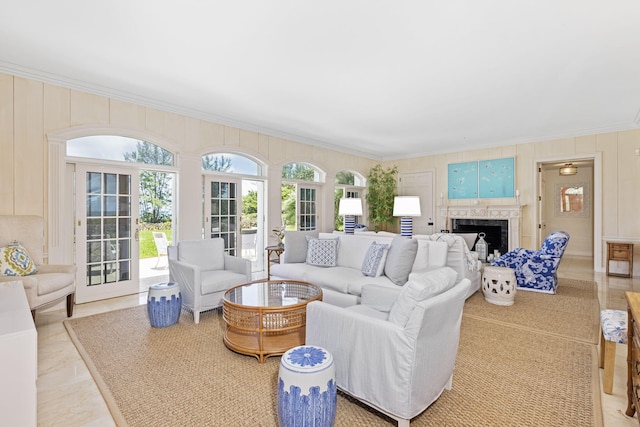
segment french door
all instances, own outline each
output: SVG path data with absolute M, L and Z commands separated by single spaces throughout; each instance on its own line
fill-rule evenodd
M 204 191 L 205 198 L 204 211 L 205 209 L 204 239 L 221 237 L 225 244 L 225 252 L 230 255 L 235 256 L 241 244 L 238 238 L 240 230 L 241 198 L 241 181 L 238 179 L 219 179 L 215 177 L 205 176 Z
M 78 267 L 76 279 L 76 302 L 81 303 L 131 294 L 139 292 L 139 226 L 139 173 L 136 169 L 80 164 L 76 167 L 75 182 L 75 207 L 76 263 Z

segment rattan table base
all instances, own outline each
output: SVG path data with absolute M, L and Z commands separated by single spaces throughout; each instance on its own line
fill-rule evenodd
M 311 301 L 322 299 L 322 292 L 320 288 L 309 283 L 294 281 L 259 280 L 232 288 L 226 292 L 223 301 L 223 317 L 226 323 L 224 342 L 228 348 L 239 353 L 256 357 L 263 364 L 268 357 L 282 355 L 288 350 L 305 343 L 306 305 Z M 249 291 L 249 287 L 254 291 L 259 291 L 253 296 Z

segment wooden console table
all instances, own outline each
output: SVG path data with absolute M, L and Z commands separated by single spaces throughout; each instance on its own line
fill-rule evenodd
M 636 292 L 625 292 L 628 309 L 628 344 L 627 367 L 627 389 L 628 405 L 626 411 L 626 415 L 632 417 L 637 411 L 640 398 L 640 350 L 638 329 L 640 326 L 638 322 L 640 319 L 640 293 Z
M 606 273 L 609 276 L 618 276 L 631 278 L 633 275 L 633 251 L 634 247 L 633 243 L 613 242 L 607 242 L 607 250 Z M 611 273 L 609 267 L 611 261 L 619 261 L 628 262 L 628 274 L 620 273 Z

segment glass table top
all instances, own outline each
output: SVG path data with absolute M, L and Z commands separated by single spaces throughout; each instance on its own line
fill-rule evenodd
M 237 286 L 228 290 L 224 296 L 224 300 L 231 303 L 245 306 L 264 307 L 281 307 L 294 305 L 306 302 L 313 299 L 317 299 L 322 293 L 320 288 L 309 283 L 296 281 L 266 280 L 260 280 Z

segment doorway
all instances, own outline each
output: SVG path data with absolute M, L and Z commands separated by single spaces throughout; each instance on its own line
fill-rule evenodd
M 536 160 L 534 185 L 535 203 L 534 213 L 535 247 L 540 247 L 545 237 L 554 230 L 567 231 L 571 237 L 566 250 L 566 255 L 593 257 L 594 271 L 601 271 L 602 258 L 601 241 L 602 230 L 601 223 L 602 211 L 601 160 L 599 152 L 591 155 L 570 157 L 566 156 Z M 568 170 L 569 174 L 560 174 L 560 169 L 568 165 L 575 169 Z
M 139 234 L 138 192 L 139 178 L 137 170 L 131 168 L 78 164 L 76 168 L 75 191 L 76 264 L 78 267 L 76 275 L 76 303 L 82 303 L 131 294 L 138 292 Z

